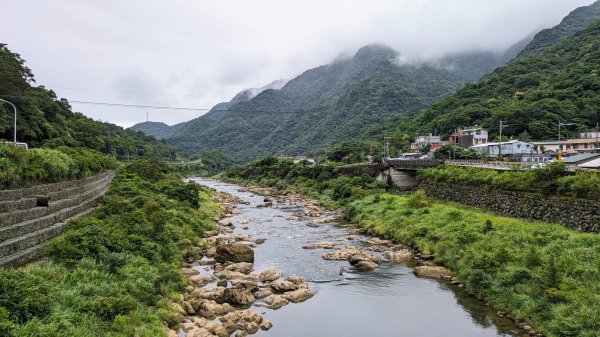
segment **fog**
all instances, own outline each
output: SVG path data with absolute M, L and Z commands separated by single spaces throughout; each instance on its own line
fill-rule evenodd
M 228 100 L 243 89 L 262 87 L 280 79 L 291 79 L 307 69 L 331 62 L 342 55 L 352 55 L 359 47 L 372 43 L 388 44 L 399 52 L 402 60 L 413 62 L 433 59 L 451 53 L 476 50 L 501 51 L 533 32 L 555 25 L 575 7 L 591 4 L 592 0 L 384 0 L 363 1 L 329 0 L 289 1 L 262 0 L 246 1 L 171 0 L 89 1 L 62 0 L 46 1 L 41 0 L 13 1 L 4 0 L 5 5 L 0 13 L 1 41 L 24 58 L 36 76 L 37 83 L 55 90 L 59 96 L 70 100 L 181 107 L 207 109 L 219 102 Z M 93 118 L 127 126 L 144 121 L 148 111 L 150 120 L 173 124 L 197 117 L 203 110 L 190 111 L 98 106 L 74 103 L 73 108 Z

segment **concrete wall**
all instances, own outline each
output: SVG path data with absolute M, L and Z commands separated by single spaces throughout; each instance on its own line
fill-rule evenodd
M 376 179 L 389 185 L 393 185 L 401 189 L 414 189 L 417 185 L 417 181 L 416 177 L 417 175 L 417 171 L 411 170 L 397 170 L 391 167 L 381 171 L 376 178 Z
M 449 185 L 441 183 L 425 182 L 419 183 L 419 188 L 423 189 L 429 197 L 439 200 L 457 202 L 463 204 L 483 208 L 514 217 L 527 218 L 561 224 L 571 229 L 596 233 L 600 232 L 600 201 L 568 198 L 538 194 L 506 191 L 482 187 L 458 185 Z
M 38 185 L 26 188 L 7 190 L 0 190 L 0 266 L 13 266 L 26 263 L 38 257 L 42 249 L 48 241 L 61 233 L 63 227 L 69 220 L 88 214 L 95 205 L 100 201 L 115 173 L 114 171 L 107 171 L 97 175 L 82 179 L 50 184 Z

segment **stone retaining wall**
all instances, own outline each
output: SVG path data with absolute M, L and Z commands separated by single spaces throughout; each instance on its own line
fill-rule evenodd
M 60 234 L 65 224 L 72 219 L 89 214 L 92 208 L 97 205 L 108 188 L 109 183 L 115 175 L 115 171 L 107 171 L 96 175 L 82 179 L 50 184 L 38 185 L 25 188 L 0 191 L 0 266 L 13 266 L 26 263 L 36 258 L 49 240 Z
M 451 185 L 439 183 L 420 181 L 419 188 L 424 190 L 427 195 L 432 198 L 445 201 L 450 201 L 486 209 L 515 217 L 528 218 L 553 223 L 561 224 L 571 229 L 587 232 L 600 233 L 600 201 L 568 198 L 531 193 L 507 191 L 483 187 L 460 185 Z

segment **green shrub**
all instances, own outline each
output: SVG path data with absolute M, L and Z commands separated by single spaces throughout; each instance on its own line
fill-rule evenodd
M 0 269 L 0 335 L 13 336 L 155 336 L 163 334 L 163 318 L 174 317 L 172 308 L 165 304 L 165 298 L 174 298 L 183 291 L 186 283 L 180 272 L 184 252 L 199 244 L 204 230 L 211 227 L 218 209 L 209 197 L 206 189 L 193 186 L 163 172 L 163 165 L 149 162 L 135 162 L 122 168 L 112 182 L 103 204 L 94 211 L 92 216 L 71 221 L 65 228 L 64 233 L 50 242 L 45 251 L 45 263 L 14 269 Z
M 48 149 L 40 148 L 27 150 L 15 147 L 0 145 L 0 187 L 8 188 L 23 185 L 57 182 L 70 179 L 82 178 L 99 172 L 117 167 L 117 161 L 98 152 L 90 149 L 61 147 L 57 149 Z

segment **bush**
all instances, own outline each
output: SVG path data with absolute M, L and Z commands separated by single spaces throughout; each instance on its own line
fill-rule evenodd
M 0 187 L 8 188 L 25 185 L 58 182 L 70 179 L 82 178 L 108 169 L 117 168 L 117 161 L 96 151 L 87 149 L 60 147 L 56 149 L 44 149 L 40 148 L 27 150 L 10 146 L 0 145 Z
M 63 234 L 50 242 L 45 251 L 46 263 L 14 269 L 0 269 L 0 335 L 15 336 L 59 335 L 128 336 L 155 336 L 164 333 L 161 318 L 170 316 L 173 310 L 161 302 L 182 292 L 186 284 L 180 272 L 184 252 L 199 244 L 204 230 L 210 227 L 218 209 L 209 198 L 205 189 L 184 183 L 176 177 L 163 173 L 163 165 L 140 160 L 122 168 L 112 182 L 102 205 L 94 211 L 93 216 L 72 221 L 66 226 Z

